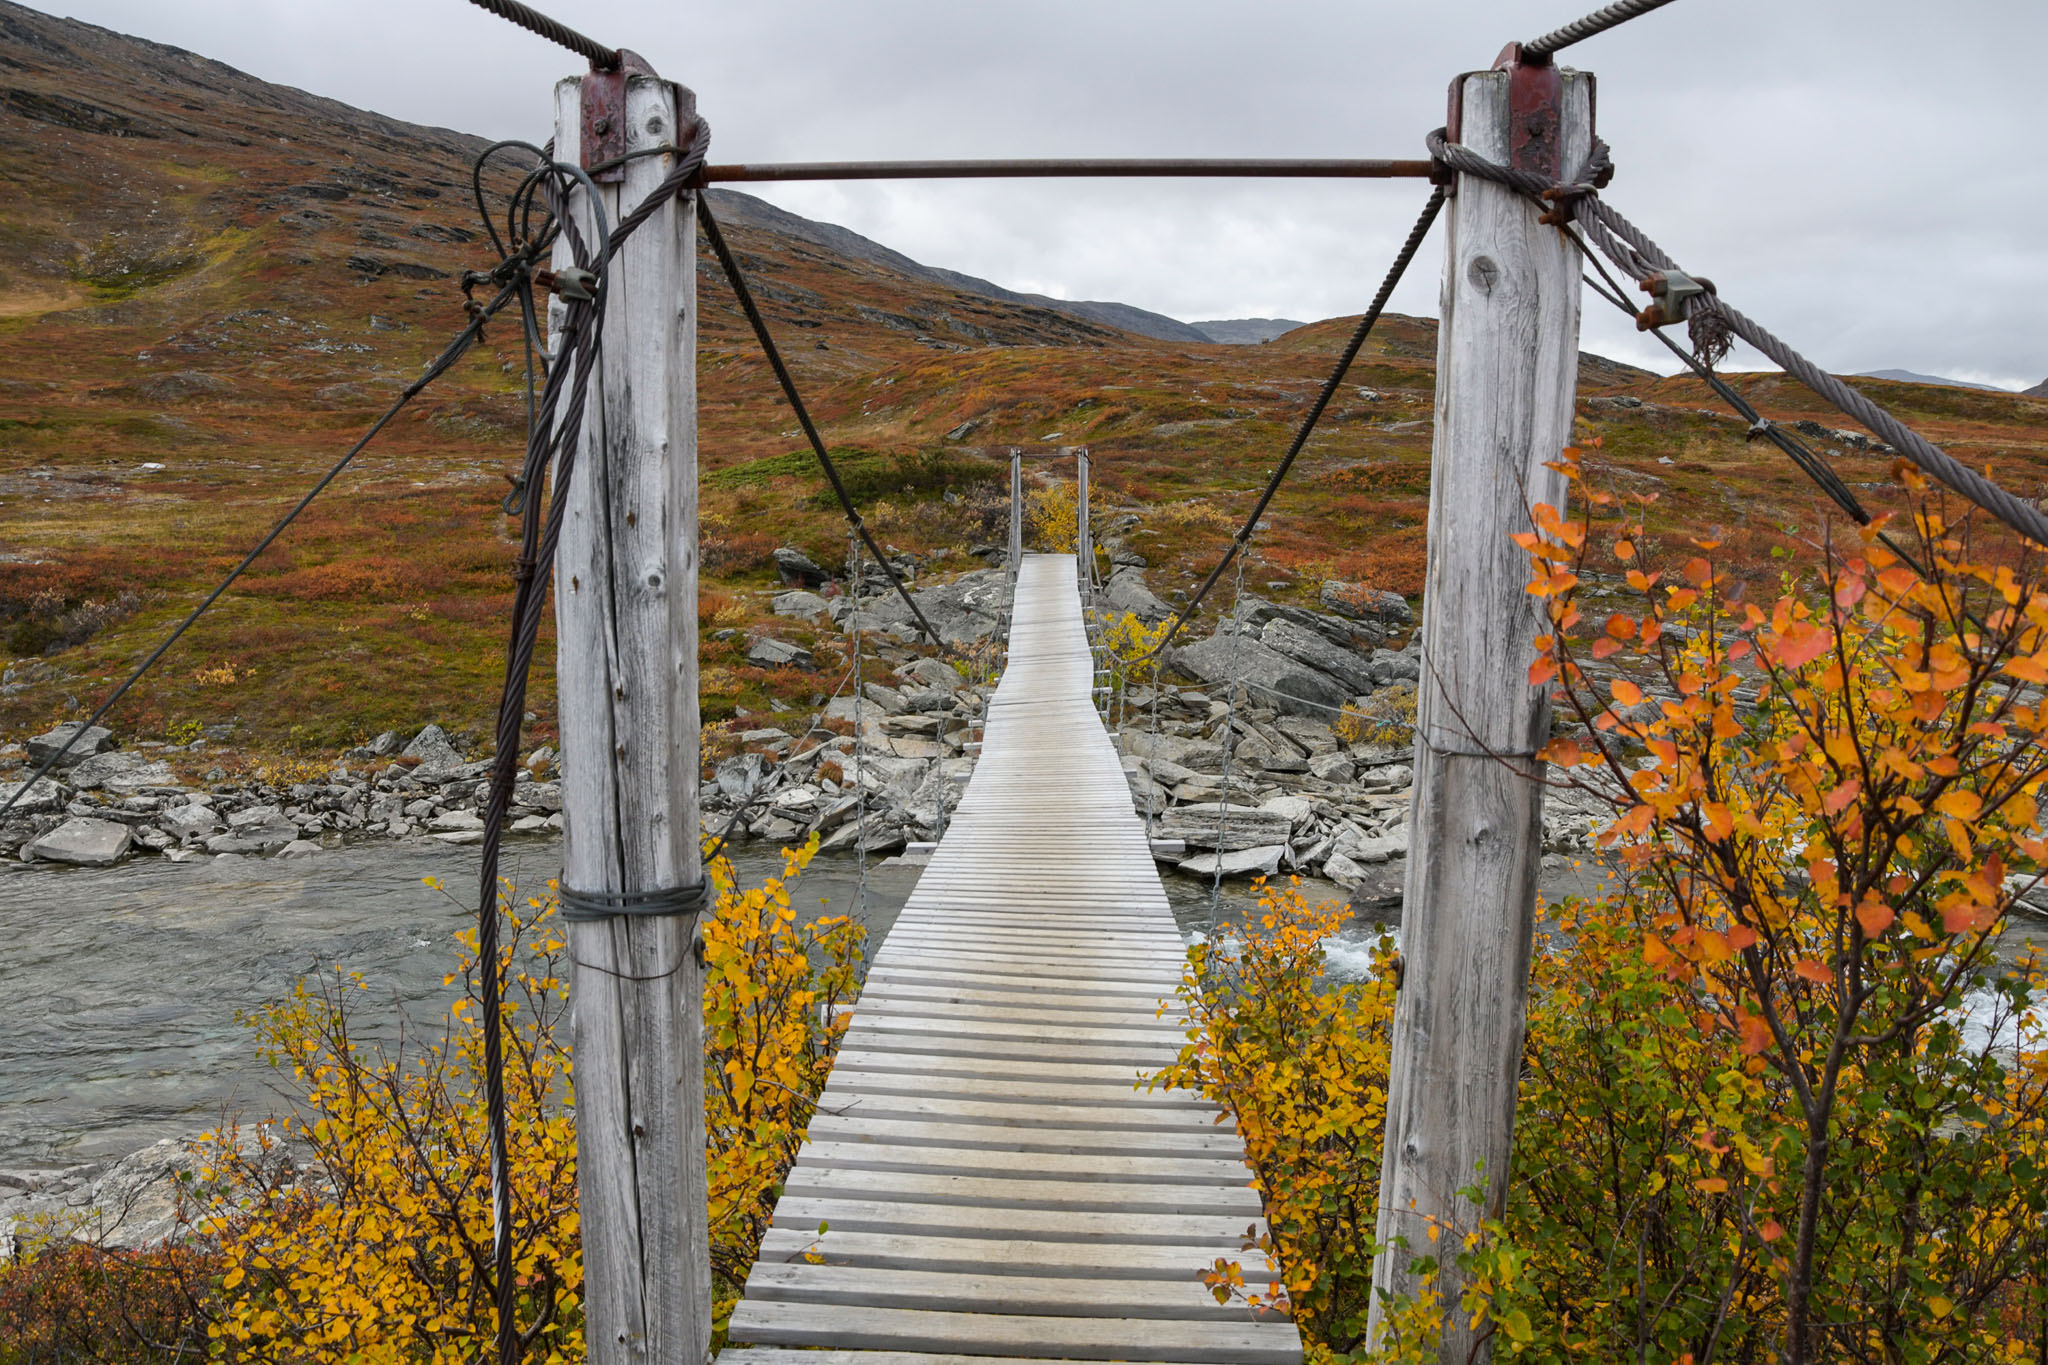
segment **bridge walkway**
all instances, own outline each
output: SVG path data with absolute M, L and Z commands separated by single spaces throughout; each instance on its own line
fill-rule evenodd
M 1217 1302 L 1199 1276 L 1221 1256 L 1239 1261 L 1252 1281 L 1264 1262 L 1243 1243 L 1264 1228 L 1240 1136 L 1214 1105 L 1189 1091 L 1140 1091 L 1134 1080 L 1169 1063 L 1182 1039 L 1179 1023 L 1156 1008 L 1173 997 L 1185 954 L 1117 756 L 1091 702 L 1092 668 L 1071 556 L 1029 555 L 1021 565 L 1007 668 L 992 699 L 982 757 L 942 841 L 878 952 L 825 1092 L 731 1324 L 723 1365 L 946 1365 L 1090 1360 L 1232 1365 L 1299 1365 L 1302 1347 L 1292 1322 Z

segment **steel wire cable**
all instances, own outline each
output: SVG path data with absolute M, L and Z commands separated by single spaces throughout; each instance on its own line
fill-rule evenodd
M 1289 447 L 1264 489 L 1251 513 L 1218 562 L 1189 602 L 1170 619 L 1167 631 L 1160 641 L 1136 662 L 1146 662 L 1162 654 L 1242 550 L 1312 434 L 1327 407 L 1380 318 L 1386 306 L 1440 212 L 1448 193 L 1439 185 L 1433 191 L 1389 269 L 1379 289 L 1295 435 Z
M 1620 25 L 1669 4 L 1673 0 L 1620 0 L 1521 46 L 1524 58 L 1547 59 L 1566 47 Z
M 1889 443 L 1919 469 L 2036 543 L 2048 546 L 2048 518 L 2034 502 L 2019 497 L 1962 464 L 1848 384 L 1826 371 L 1709 290 L 1690 299 L 1684 321 L 1713 323 L 1749 343 L 1809 389 Z M 1572 182 L 1558 182 L 1536 173 L 1503 166 L 1450 141 L 1441 127 L 1427 136 L 1430 149 L 1448 168 L 1505 185 L 1544 205 L 1550 214 L 1571 218 L 1583 236 L 1632 278 L 1649 285 L 1661 276 L 1685 273 L 1664 250 L 1600 196 L 1594 172 L 1606 165 L 1606 146 L 1595 137 L 1588 164 Z
M 952 652 L 921 611 L 898 572 L 872 536 L 849 495 L 760 310 L 707 201 L 699 199 L 699 219 L 763 351 L 843 511 L 844 516 L 869 549 L 928 640 L 941 652 Z M 857 581 L 852 584 L 857 604 L 861 584 Z
M 517 0 L 470 0 L 473 4 L 532 33 L 542 37 L 586 58 L 594 69 L 606 71 L 616 70 L 622 61 L 619 50 L 607 47 Z
M 61 764 L 83 736 L 110 712 L 282 534 L 330 486 L 421 391 L 443 375 L 482 336 L 484 324 L 515 298 L 516 288 L 508 285 L 488 303 L 480 305 L 467 325 L 351 447 L 316 482 L 118 686 L 0 806 L 2 819 Z

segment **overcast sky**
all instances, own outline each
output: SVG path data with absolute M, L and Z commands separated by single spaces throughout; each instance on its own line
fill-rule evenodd
M 1732 302 L 1839 372 L 1894 367 L 2024 388 L 2048 377 L 2048 81 L 2048 3 L 2026 0 L 1683 0 L 1570 51 L 1569 63 L 1599 73 L 1599 123 L 1620 168 L 1608 197 Z M 550 0 L 543 9 L 694 88 L 715 132 L 714 160 L 1070 155 L 1421 156 L 1455 72 L 1487 66 L 1507 39 L 1531 37 L 1594 7 L 1593 0 L 754 0 Z M 1035 182 L 764 187 L 762 194 L 793 210 L 846 225 L 924 261 L 1057 296 L 1119 300 L 1188 320 L 1261 315 L 1312 319 L 1361 311 L 1421 201 L 1422 184 L 1257 182 Z M 198 51 L 256 75 L 407 119 L 497 136 L 545 137 L 552 79 L 575 70 L 575 58 L 459 0 L 35 0 L 37 7 Z M 1669 359 L 1609 306 L 1587 299 L 1586 347 L 1669 371 Z M 1394 303 L 1403 312 L 1434 313 L 1439 255 L 1429 248 Z

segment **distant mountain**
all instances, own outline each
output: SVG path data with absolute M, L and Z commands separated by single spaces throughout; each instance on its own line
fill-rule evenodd
M 752 196 L 726 191 L 713 191 L 717 205 L 735 210 L 739 221 L 783 236 L 806 241 L 842 255 L 960 291 L 1012 303 L 1037 306 L 1156 339 L 1184 343 L 1208 344 L 1214 339 L 1195 326 L 1127 304 L 1110 301 L 1074 301 L 1012 291 L 987 280 L 948 269 L 925 265 L 844 227 L 803 218 Z
M 1260 344 L 1307 324 L 1297 320 L 1269 318 L 1237 319 L 1198 321 L 1188 324 L 1214 342 L 1224 344 Z
M 2048 380 L 2044 380 L 2042 383 L 2029 389 L 2023 391 L 2025 395 L 2048 397 Z
M 2013 391 L 1994 385 L 1938 377 L 1900 369 L 1886 369 L 1861 373 L 1856 377 L 1866 377 L 1897 381 L 2007 393 Z

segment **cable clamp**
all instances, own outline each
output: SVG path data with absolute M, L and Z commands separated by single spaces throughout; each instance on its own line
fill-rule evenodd
M 1748 428 L 1745 438 L 1748 442 L 1768 438 L 1775 429 L 1777 425 L 1766 417 L 1760 417 Z
M 619 917 L 634 918 L 697 917 L 709 906 L 711 897 L 711 883 L 706 878 L 687 886 L 636 892 L 582 892 L 571 889 L 565 880 L 558 881 L 558 897 L 562 920 L 572 923 L 600 922 Z
M 594 302 L 597 277 L 592 271 L 572 266 L 556 271 L 542 269 L 533 271 L 532 279 L 537 286 L 570 302 Z
M 1652 303 L 1636 316 L 1638 331 L 1646 331 L 1685 321 L 1692 315 L 1693 300 L 1717 293 L 1713 282 L 1703 277 L 1695 278 L 1677 270 L 1655 272 L 1640 282 L 1639 288 L 1652 296 Z

